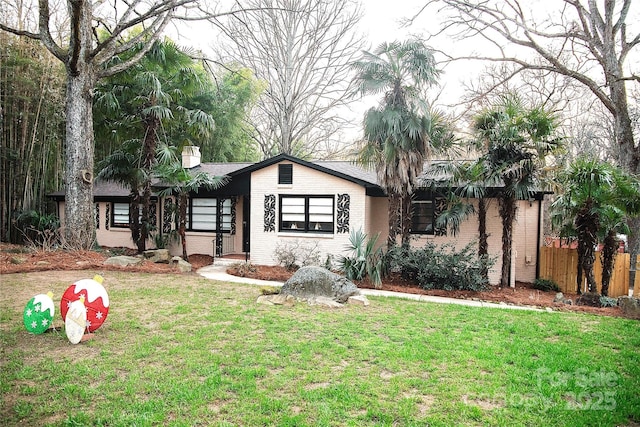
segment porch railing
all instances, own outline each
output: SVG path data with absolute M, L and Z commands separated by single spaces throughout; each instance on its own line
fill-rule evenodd
M 235 235 L 224 233 L 221 237 L 221 245 L 217 245 L 217 239 L 213 239 L 214 255 L 216 257 L 221 257 L 228 254 L 235 254 Z

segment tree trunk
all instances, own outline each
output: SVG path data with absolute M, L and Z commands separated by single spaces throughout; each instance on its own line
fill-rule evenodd
M 488 237 L 486 229 L 487 209 L 486 199 L 480 198 L 478 201 L 478 232 L 479 236 L 478 247 L 478 254 L 482 261 L 482 269 L 481 273 L 486 283 L 489 283 L 488 270 Z
M 182 256 L 184 260 L 188 262 L 188 258 L 186 244 L 186 222 L 187 210 L 188 194 L 180 194 L 178 198 L 178 208 L 179 216 L 178 214 L 179 222 L 178 231 L 181 239 L 182 249 Z
M 412 198 L 410 195 L 406 195 L 401 198 L 401 227 L 401 244 L 403 248 L 408 249 L 410 246 L 410 234 L 412 215 Z
M 602 273 L 602 283 L 601 294 L 608 297 L 608 290 L 614 267 L 616 254 L 618 247 L 618 240 L 616 237 L 616 233 L 614 230 L 610 230 L 604 240 L 601 254 L 603 270 Z
M 142 196 L 141 229 L 139 240 L 137 243 L 139 253 L 146 251 L 146 242 L 149 236 L 151 223 L 150 216 L 151 194 L 151 179 L 153 168 L 155 164 L 155 155 L 157 143 L 157 133 L 160 123 L 157 117 L 150 115 L 144 119 L 145 127 L 145 135 L 143 140 L 142 153 L 142 168 L 146 173 L 146 177 L 143 183 Z
M 583 250 L 584 242 L 578 238 L 577 256 L 576 289 L 576 293 L 581 296 L 582 292 L 583 270 L 583 266 L 584 248 Z
M 615 107 L 614 117 L 615 137 L 620 149 L 619 152 L 619 163 L 630 173 L 635 174 L 640 172 L 640 147 L 636 147 L 634 142 L 633 125 L 629 113 L 628 99 L 624 80 L 623 81 L 610 82 L 610 93 L 612 102 Z M 622 69 L 618 72 L 622 75 Z
M 132 239 L 134 243 L 138 246 L 138 252 L 141 253 L 145 250 L 144 249 L 140 250 L 140 246 L 139 244 L 141 232 L 140 228 L 140 219 L 137 213 L 140 209 L 141 202 L 139 193 L 137 188 L 135 188 L 130 195 L 130 203 L 129 207 L 130 221 L 130 226 Z
M 389 193 L 388 198 L 388 230 L 387 249 L 390 249 L 397 244 L 396 239 L 398 232 L 399 217 L 400 203 L 400 199 L 397 195 Z
M 516 200 L 512 197 L 505 197 L 500 199 L 500 204 L 499 211 L 502 221 L 502 262 L 500 283 L 501 287 L 506 287 L 510 286 L 510 279 L 512 255 L 512 238 L 513 224 L 516 214 Z
M 588 292 L 593 293 L 597 292 L 597 288 L 593 270 L 593 265 L 595 261 L 595 247 L 597 243 L 597 231 L 599 227 L 598 215 L 592 212 L 593 201 L 589 199 L 579 211 L 576 216 L 575 224 L 578 235 L 579 243 L 578 247 L 580 264 L 586 278 L 588 287 Z
M 637 176 L 640 172 L 640 145 L 636 145 L 634 138 L 633 125 L 629 113 L 628 97 L 626 90 L 626 81 L 619 79 L 612 79 L 609 82 L 611 101 L 615 108 L 612 112 L 614 116 L 615 137 L 619 147 L 618 156 L 619 164 L 623 166 L 627 172 Z M 631 259 L 635 260 L 637 254 L 640 254 L 640 215 L 627 220 L 631 231 L 628 237 L 628 242 L 627 250 L 631 255 Z M 610 58 L 610 67 L 616 71 L 618 75 L 623 75 L 623 71 L 615 58 Z M 630 276 L 630 283 L 634 283 L 636 272 L 631 271 Z
M 597 293 L 597 287 L 594 274 L 593 267 L 595 260 L 595 251 L 593 245 L 588 245 L 588 243 L 585 247 L 585 253 L 582 258 L 582 266 L 587 281 L 588 289 L 588 293 Z
M 94 243 L 96 226 L 93 210 L 93 188 L 94 146 L 92 108 L 92 88 L 95 82 L 95 78 L 89 66 L 85 64 L 85 68 L 79 68 L 77 76 L 73 72 L 68 73 L 66 112 L 65 186 L 65 223 L 64 234 L 66 245 L 74 249 L 90 249 Z
M 90 249 L 95 241 L 95 232 L 96 228 L 94 211 L 93 196 L 94 143 L 92 108 L 93 104 L 93 89 L 97 81 L 97 74 L 91 53 L 93 32 L 92 23 L 92 1 L 70 2 L 71 26 L 72 31 L 69 51 L 65 60 L 67 76 L 66 111 L 65 186 L 65 225 L 64 234 L 67 246 L 76 249 Z
M 636 217 L 628 219 L 628 224 L 631 232 L 628 236 L 627 245 L 627 250 L 630 254 L 631 264 L 632 262 L 629 280 L 632 286 L 635 282 L 635 278 L 640 272 L 635 270 L 635 264 L 634 264 L 638 254 L 640 254 L 640 216 L 636 216 Z

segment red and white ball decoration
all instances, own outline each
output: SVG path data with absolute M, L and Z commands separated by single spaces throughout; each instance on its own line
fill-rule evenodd
M 97 275 L 92 279 L 85 279 L 79 280 L 69 286 L 62 296 L 60 306 L 60 310 L 63 320 L 66 320 L 67 313 L 72 303 L 84 296 L 84 304 L 87 310 L 86 317 L 86 328 L 89 332 L 93 332 L 99 328 L 105 322 L 109 309 L 109 299 L 106 291 L 102 284 L 103 280 L 101 276 Z

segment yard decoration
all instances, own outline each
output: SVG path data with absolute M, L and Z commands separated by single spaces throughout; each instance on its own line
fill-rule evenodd
M 35 296 L 26 304 L 23 315 L 24 324 L 28 332 L 35 334 L 41 334 L 51 327 L 54 316 L 55 310 L 54 304 L 52 299 L 53 293 L 50 292 L 46 294 L 39 294 Z
M 66 314 L 65 323 L 65 332 L 69 341 L 73 344 L 78 344 L 83 339 L 87 325 L 87 310 L 84 303 L 85 301 L 84 296 L 80 296 L 80 298 L 70 303 Z
M 62 318 L 66 321 L 67 313 L 72 303 L 80 299 L 80 297 L 84 297 L 86 309 L 86 325 L 89 332 L 93 332 L 99 328 L 105 321 L 109 310 L 109 299 L 106 291 L 102 284 L 103 279 L 100 275 L 96 275 L 93 279 L 82 279 L 69 286 L 63 295 L 61 300 L 60 307 Z

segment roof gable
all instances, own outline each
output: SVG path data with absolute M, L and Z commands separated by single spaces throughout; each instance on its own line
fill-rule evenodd
M 375 172 L 367 171 L 351 162 L 345 161 L 320 161 L 314 162 L 306 161 L 290 155 L 284 154 L 278 155 L 230 173 L 229 176 L 232 177 L 249 173 L 286 161 L 301 165 L 333 176 L 355 183 L 364 187 L 378 187 Z

